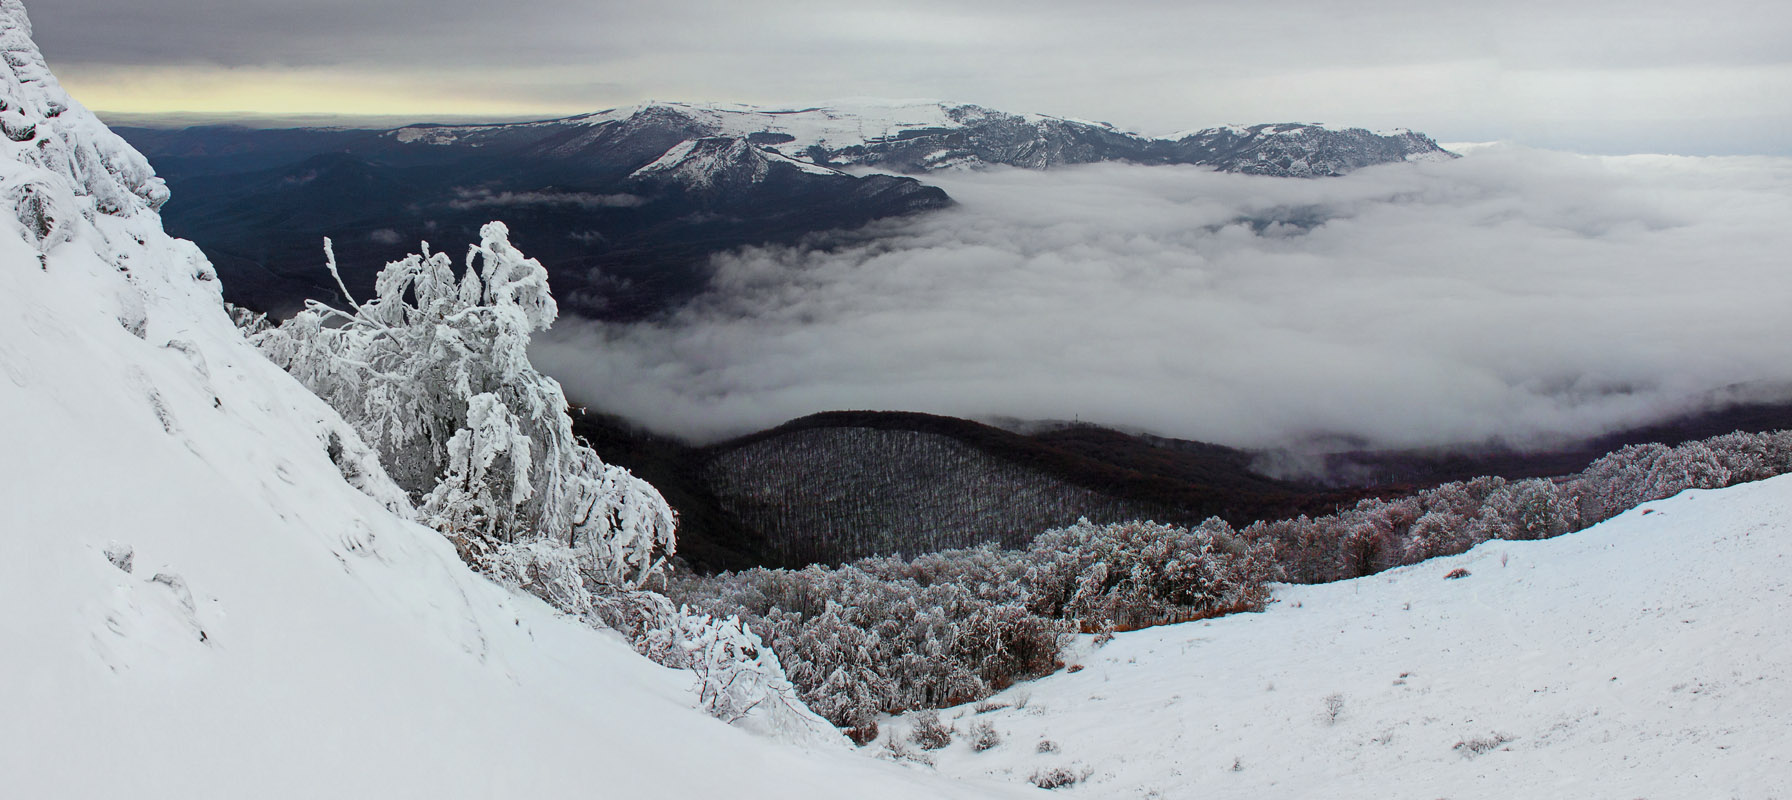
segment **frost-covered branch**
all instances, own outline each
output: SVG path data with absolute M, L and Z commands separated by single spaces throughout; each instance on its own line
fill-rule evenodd
M 504 224 L 486 224 L 458 276 L 450 257 L 427 249 L 387 265 L 376 278 L 376 295 L 363 305 L 349 295 L 329 239 L 325 243 L 326 264 L 353 313 L 313 301 L 290 321 L 253 337 L 262 350 L 338 409 L 379 452 L 387 470 L 418 504 L 422 519 L 454 540 L 463 554 L 479 566 L 576 612 L 589 611 L 592 590 L 635 588 L 661 568 L 675 547 L 673 512 L 653 487 L 601 459 L 573 435 L 562 388 L 531 365 L 526 352 L 531 335 L 549 326 L 558 315 L 543 266 L 511 247 Z

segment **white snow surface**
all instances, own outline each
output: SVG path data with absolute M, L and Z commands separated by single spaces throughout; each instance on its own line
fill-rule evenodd
M 140 158 L 62 92 L 37 56 L 18 0 L 0 0 L 0 29 L 9 57 L 0 71 L 0 97 L 42 136 L 87 150 L 76 159 L 32 161 L 33 142 L 0 141 L 0 411 L 0 684 L 0 794 L 9 797 L 830 797 L 990 797 L 1008 789 L 955 784 L 836 748 L 800 749 L 724 724 L 693 709 L 692 675 L 653 665 L 620 641 L 473 574 L 439 534 L 402 518 L 409 508 L 382 473 L 365 473 L 367 451 L 337 414 L 249 346 L 225 317 L 215 276 L 195 246 L 166 237 L 152 208 L 160 187 Z M 56 222 L 53 236 L 39 237 L 14 217 L 26 186 L 47 199 Z M 350 486 L 325 450 L 332 432 L 358 469 L 364 492 Z
M 954 744 L 933 754 L 941 774 L 1019 781 L 1052 766 L 1089 774 L 1086 781 L 1061 793 L 1100 798 L 1652 798 L 1784 799 L 1792 787 L 1792 625 L 1792 475 L 1720 490 L 1692 491 L 1641 507 L 1581 533 L 1539 542 L 1495 541 L 1460 555 L 1330 586 L 1282 586 L 1268 611 L 1122 634 L 1098 649 L 1086 638 L 1073 662 L 1084 669 L 1016 687 L 992 699 L 1009 707 L 977 715 L 972 705 L 944 713 L 960 732 Z M 979 721 L 990 721 L 1004 741 L 992 750 L 972 752 L 967 731 Z M 886 736 L 906 733 L 907 722 L 887 724 Z M 1056 753 L 1035 752 L 1042 739 L 1058 744 Z M 1326 709 L 1332 696 L 1338 697 L 1335 720 Z
M 735 167 L 743 161 L 752 167 L 746 175 L 755 183 L 765 180 L 773 164 L 784 164 L 803 172 L 820 175 L 845 175 L 840 171 L 793 159 L 773 151 L 759 149 L 741 139 L 690 139 L 675 145 L 655 161 L 635 171 L 630 177 L 660 176 L 676 180 L 689 186 L 703 188 L 712 186 L 724 176 L 735 174 Z

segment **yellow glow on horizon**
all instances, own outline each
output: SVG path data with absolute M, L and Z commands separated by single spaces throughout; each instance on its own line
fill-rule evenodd
M 93 67 L 68 69 L 60 82 L 81 104 L 101 112 L 144 114 L 199 113 L 261 115 L 427 115 L 494 116 L 571 114 L 594 110 L 588 103 L 574 106 L 525 97 L 506 97 L 502 87 L 482 84 L 477 75 L 438 73 L 426 76 L 362 73 L 335 69 L 301 68 L 297 69 L 189 67 L 148 68 Z

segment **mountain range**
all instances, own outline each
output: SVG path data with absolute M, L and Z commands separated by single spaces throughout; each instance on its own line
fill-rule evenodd
M 1453 157 L 1423 134 L 1289 123 L 1211 128 L 1155 138 L 1099 123 L 938 102 L 875 102 L 788 109 L 654 102 L 556 120 L 488 125 L 416 125 L 386 130 L 331 128 L 266 130 L 219 125 L 180 129 L 120 128 L 118 132 L 148 157 L 175 193 L 163 216 L 171 233 L 197 242 L 219 269 L 230 302 L 283 317 L 309 298 L 336 300 L 334 283 L 321 268 L 321 239 L 334 238 L 350 292 L 368 293 L 379 266 L 416 249 L 420 240 L 455 241 L 471 238 L 482 223 L 502 216 L 517 233 L 517 244 L 547 265 L 563 308 L 584 317 L 617 320 L 643 319 L 676 307 L 708 286 L 710 255 L 744 246 L 795 242 L 818 232 L 856 229 L 876 220 L 945 209 L 953 199 L 921 179 L 933 172 L 1000 167 L 1046 169 L 1101 162 L 1191 166 L 1273 177 L 1330 177 L 1377 164 Z

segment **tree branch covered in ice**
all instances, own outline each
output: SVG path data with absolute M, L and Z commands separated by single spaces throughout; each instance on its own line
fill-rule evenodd
M 289 321 L 250 335 L 263 351 L 332 405 L 378 450 L 386 468 L 419 506 L 421 520 L 447 535 L 471 564 L 560 608 L 622 631 L 649 659 L 694 673 L 698 705 L 713 716 L 789 740 L 819 743 L 839 735 L 799 701 L 776 656 L 740 619 L 689 613 L 639 586 L 659 571 L 674 549 L 674 513 L 654 487 L 602 459 L 574 435 L 561 386 L 532 367 L 526 354 L 530 336 L 551 324 L 558 313 L 542 266 L 511 247 L 503 223 L 485 225 L 459 276 L 450 257 L 427 249 L 387 265 L 376 279 L 376 297 L 359 304 L 342 289 L 351 311 L 315 302 Z M 326 240 L 326 267 L 336 275 L 335 255 Z
M 377 278 L 375 298 L 346 311 L 313 301 L 290 321 L 253 337 L 262 350 L 341 412 L 378 451 L 387 469 L 418 505 L 423 520 L 451 538 L 467 560 L 576 614 L 591 610 L 591 588 L 633 589 L 660 569 L 675 547 L 673 512 L 652 486 L 605 462 L 573 435 L 561 386 L 532 367 L 526 354 L 530 336 L 550 325 L 558 314 L 543 267 L 511 246 L 503 223 L 484 225 L 458 276 L 452 258 L 428 249 L 387 265 Z

